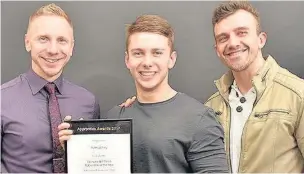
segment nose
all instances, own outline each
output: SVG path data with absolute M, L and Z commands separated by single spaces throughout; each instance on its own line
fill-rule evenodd
M 230 35 L 229 42 L 228 43 L 229 47 L 235 48 L 240 46 L 240 42 L 239 38 L 234 35 L 232 35 L 231 37 Z
M 153 61 L 153 57 L 150 55 L 146 55 L 144 58 L 142 64 L 143 62 L 143 65 L 145 68 L 152 67 Z
M 48 47 L 47 49 L 48 53 L 54 55 L 52 54 L 57 54 L 59 50 L 58 46 L 56 42 L 51 42 L 48 46 Z

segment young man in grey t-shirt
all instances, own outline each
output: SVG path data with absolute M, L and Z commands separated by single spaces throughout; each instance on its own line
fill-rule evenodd
M 228 168 L 223 139 L 224 135 L 223 129 L 217 121 L 214 112 L 196 100 L 171 88 L 168 82 L 168 73 L 170 69 L 174 67 L 176 60 L 176 53 L 173 46 L 174 38 L 174 31 L 166 20 L 156 15 L 144 15 L 137 18 L 127 29 L 127 38 L 126 45 L 125 62 L 135 82 L 137 100 L 129 107 L 121 107 L 117 106 L 110 110 L 106 117 L 111 119 L 122 118 L 133 118 L 133 157 L 132 166 L 135 173 L 178 173 L 211 172 L 221 173 L 228 172 Z M 59 134 L 62 142 L 68 139 L 71 132 L 67 130 L 62 130 Z M 69 127 L 69 124 L 65 123 L 60 126 L 60 129 L 65 129 Z

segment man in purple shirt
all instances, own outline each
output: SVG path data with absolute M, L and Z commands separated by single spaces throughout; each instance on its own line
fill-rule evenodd
M 45 172 L 49 173 L 53 173 L 53 145 L 50 115 L 48 107 L 48 102 L 50 96 L 44 85 L 51 83 L 56 86 L 56 95 L 59 105 L 61 120 L 67 115 L 71 115 L 74 120 L 82 118 L 86 119 L 99 118 L 99 105 L 92 93 L 83 88 L 73 84 L 62 77 L 62 72 L 64 67 L 72 55 L 73 48 L 74 44 L 72 23 L 66 13 L 59 7 L 53 4 L 50 4 L 42 7 L 31 16 L 29 20 L 29 24 L 25 39 L 26 50 L 30 53 L 32 58 L 31 69 L 27 72 L 6 83 L 1 86 L 2 103 L 1 118 L 1 172 L 18 173 L 41 173 Z

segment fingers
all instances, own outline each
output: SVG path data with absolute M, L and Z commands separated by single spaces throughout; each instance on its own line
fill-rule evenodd
M 71 121 L 72 119 L 73 118 L 69 115 L 65 117 L 64 120 L 65 121 Z
M 130 99 L 127 99 L 124 105 L 126 107 L 128 107 L 130 105 L 132 98 L 128 98 Z
M 73 133 L 73 131 L 71 130 L 65 129 L 60 131 L 59 130 L 58 136 L 59 134 L 59 140 L 62 147 L 64 148 L 64 142 L 70 139 L 70 137 Z
M 73 134 L 73 130 L 65 129 L 58 132 L 59 137 L 65 136 L 69 136 Z
M 59 132 L 61 130 L 70 128 L 70 124 L 69 123 L 65 123 L 72 120 L 72 118 L 69 114 L 68 116 L 65 116 L 64 120 L 63 118 L 63 123 L 62 123 L 58 126 Z
M 129 98 L 125 104 L 125 107 L 128 107 L 132 105 L 136 99 L 136 96 L 131 97 L 133 98 Z
M 124 107 L 125 103 L 126 102 L 122 103 L 118 106 L 123 107 Z
M 70 115 L 66 116 L 65 116 L 64 120 L 63 118 L 63 123 L 61 123 L 58 127 L 59 131 L 58 134 L 60 143 L 63 148 L 64 148 L 64 142 L 70 139 L 70 135 L 74 134 L 72 130 L 69 130 L 67 129 L 71 127 L 70 123 L 66 123 L 72 120 L 72 118 Z
M 131 99 L 132 103 L 136 100 L 136 96 L 133 96 Z
M 58 127 L 59 131 L 70 128 L 70 123 L 62 122 L 64 123 L 61 123 Z
M 127 100 L 118 106 L 122 107 L 128 107 L 132 105 L 136 99 L 136 96 L 134 96 L 132 97 L 127 99 Z
M 58 134 L 59 136 L 59 140 L 62 141 L 67 141 L 70 137 L 71 134 L 72 136 L 73 132 L 72 130 L 61 130 L 61 132 L 60 130 Z

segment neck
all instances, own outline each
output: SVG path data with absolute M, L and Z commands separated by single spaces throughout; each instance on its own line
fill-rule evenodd
M 144 103 L 156 103 L 168 100 L 174 96 L 175 96 L 177 92 L 173 89 L 167 84 L 166 86 L 160 88 L 160 87 L 155 88 L 157 89 L 147 91 L 139 87 L 137 87 L 137 98 L 139 102 Z
M 60 72 L 53 76 L 49 76 L 44 73 L 39 67 L 37 67 L 33 61 L 32 63 L 32 70 L 39 76 L 49 82 L 54 82 L 62 73 L 62 69 Z
M 246 94 L 252 87 L 252 79 L 263 66 L 265 62 L 265 59 L 263 58 L 261 53 L 259 53 L 257 58 L 249 65 L 249 67 L 242 71 L 236 72 L 237 71 L 232 71 L 234 78 L 239 89 L 242 94 Z

